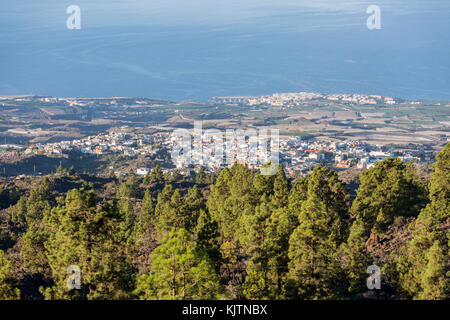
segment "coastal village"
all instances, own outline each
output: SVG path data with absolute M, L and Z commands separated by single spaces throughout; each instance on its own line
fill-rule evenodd
M 217 104 L 227 104 L 231 103 L 246 104 L 250 106 L 263 105 L 263 104 L 281 107 L 286 107 L 301 106 L 305 101 L 314 100 L 326 100 L 335 102 L 348 103 L 363 105 L 371 105 L 384 104 L 393 105 L 401 101 L 391 97 L 383 97 L 379 95 L 351 94 L 325 94 L 306 92 L 301 92 L 299 93 L 285 93 L 256 97 L 213 97 L 212 101 Z M 412 101 L 412 104 L 420 103 Z

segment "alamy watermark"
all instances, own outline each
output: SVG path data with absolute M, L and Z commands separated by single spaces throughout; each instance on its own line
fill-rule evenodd
M 81 8 L 76 5 L 72 5 L 67 8 L 66 13 L 70 15 L 67 19 L 66 21 L 66 25 L 69 30 L 80 29 L 81 29 Z
M 77 289 L 81 289 L 81 271 L 79 266 L 75 265 L 72 265 L 67 268 L 67 274 L 70 274 L 66 281 L 68 289 L 70 290 Z
M 171 154 L 172 160 L 177 167 L 181 167 L 191 165 L 206 165 L 214 167 L 219 167 L 223 165 L 231 165 L 236 162 L 243 163 L 259 167 L 263 175 L 274 175 L 278 172 L 279 158 L 279 129 L 270 129 L 270 138 L 269 140 L 268 129 L 228 129 L 224 132 L 217 129 L 211 129 L 203 130 L 202 121 L 195 121 L 194 126 L 193 135 L 188 129 L 175 129 L 171 136 L 173 147 Z
M 77 30 L 81 29 L 81 8 L 77 5 L 71 5 L 66 9 L 66 13 L 70 15 L 66 21 L 66 25 L 69 30 Z M 367 20 L 366 25 L 369 30 L 377 30 L 381 29 L 381 8 L 377 5 L 371 5 L 367 8 L 366 13 L 370 15 Z
M 371 275 L 367 278 L 367 280 L 366 284 L 368 289 L 371 290 L 377 289 L 377 290 L 381 289 L 381 272 L 380 267 L 379 267 L 375 265 L 372 265 L 367 268 L 366 272 Z
M 371 14 L 367 20 L 366 24 L 368 29 L 371 30 L 377 30 L 381 29 L 381 9 L 379 6 L 375 5 L 371 5 L 367 8 L 366 12 L 367 14 Z

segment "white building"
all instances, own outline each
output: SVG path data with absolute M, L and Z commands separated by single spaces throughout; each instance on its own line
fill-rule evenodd
M 150 171 L 150 169 L 148 168 L 138 168 L 136 172 L 136 175 L 141 176 L 143 176 L 147 175 Z

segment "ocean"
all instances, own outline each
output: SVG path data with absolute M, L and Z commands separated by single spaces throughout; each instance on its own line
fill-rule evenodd
M 3 2 L 0 14 L 0 94 L 35 94 L 65 97 L 70 96 L 86 97 L 119 96 L 147 97 L 180 101 L 193 99 L 207 102 L 212 96 L 247 96 L 289 92 L 352 93 L 375 94 L 411 99 L 436 100 L 450 100 L 450 0 L 382 0 L 378 1 L 360 0 L 343 1 L 327 0 L 308 1 L 280 0 L 276 1 L 258 0 L 149 0 L 106 1 L 70 0 L 23 0 Z M 81 30 L 69 30 L 66 25 L 67 7 L 74 4 L 81 8 Z M 377 4 L 381 11 L 381 30 L 368 30 L 366 23 L 369 16 L 366 12 L 367 6 Z

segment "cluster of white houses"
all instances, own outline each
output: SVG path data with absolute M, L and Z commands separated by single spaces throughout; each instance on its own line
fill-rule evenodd
M 329 166 L 344 169 L 354 167 L 361 169 L 371 168 L 377 162 L 392 157 L 400 157 L 406 161 L 415 160 L 421 160 L 407 151 L 399 152 L 392 147 L 383 147 L 369 144 L 359 141 L 336 142 L 313 140 L 315 139 L 305 140 L 299 137 L 281 136 L 276 154 L 280 163 L 284 165 L 287 173 L 292 175 L 296 172 L 306 172 L 318 163 L 323 163 Z M 171 154 L 175 141 L 170 132 L 160 132 L 150 135 L 114 131 L 107 133 L 74 140 L 43 144 L 33 144 L 25 149 L 24 154 L 40 154 L 56 157 L 69 157 L 70 151 L 75 150 L 94 156 L 101 156 L 109 154 L 121 154 L 131 157 L 136 157 L 140 155 L 157 155 L 158 150 L 165 149 Z M 253 169 L 258 169 L 272 157 L 270 147 L 266 150 L 258 148 L 254 152 L 250 152 L 246 144 L 242 145 L 236 143 L 232 147 L 232 161 L 227 161 L 227 144 L 223 144 L 223 149 L 211 150 L 211 139 L 201 139 L 201 146 L 193 144 L 191 157 L 197 161 L 187 162 L 183 159 L 172 159 L 172 165 L 165 169 L 176 168 L 185 172 L 201 166 L 212 172 L 216 172 L 225 167 L 230 166 L 236 161 L 246 163 Z M 138 168 L 137 174 L 143 176 L 149 172 L 150 168 Z M 223 154 L 223 161 L 217 161 L 216 154 Z
M 109 133 L 77 139 L 70 141 L 65 141 L 43 144 L 38 143 L 29 146 L 24 152 L 24 154 L 42 154 L 50 156 L 55 156 L 67 157 L 68 151 L 76 150 L 86 154 L 98 155 L 99 156 L 107 154 L 121 154 L 132 157 L 140 155 L 155 154 L 154 146 L 160 144 L 165 141 L 168 134 L 164 132 L 153 135 L 143 135 L 132 133 L 127 133 L 115 131 Z
M 390 104 L 395 104 L 397 103 L 396 99 L 389 97 L 383 97 L 379 95 L 351 94 L 323 94 L 307 92 L 302 92 L 298 93 L 284 93 L 265 96 L 253 97 L 252 96 L 246 97 L 213 97 L 212 101 L 218 104 L 236 104 L 259 105 L 269 105 L 281 107 L 285 107 L 300 106 L 304 102 L 309 100 L 318 99 L 342 102 L 345 103 L 351 103 L 363 105 Z

